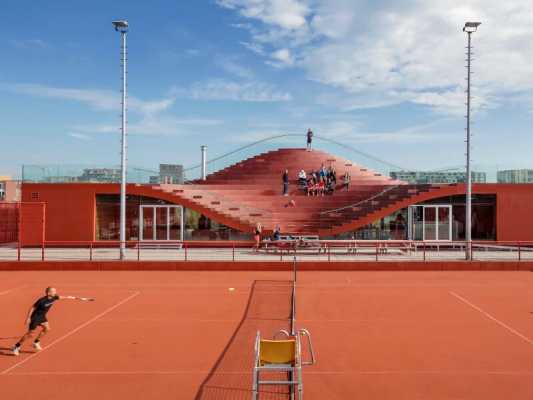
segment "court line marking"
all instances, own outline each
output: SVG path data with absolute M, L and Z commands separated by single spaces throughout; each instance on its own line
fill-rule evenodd
M 486 317 L 523 340 L 532 345 L 533 345 L 533 341 L 513 328 L 501 321 L 463 297 L 452 291 L 448 292 L 456 298 L 465 304 L 469 306 L 479 312 Z
M 29 285 L 22 285 L 0 292 L 0 295 L 5 295 L 17 290 L 27 287 Z
M 71 336 L 90 324 L 124 304 L 139 295 L 142 292 L 138 291 L 125 298 L 116 304 L 108 308 L 99 314 L 85 322 L 69 332 L 53 341 L 41 351 L 37 353 L 34 353 L 19 362 L 4 370 L 0 374 L 0 375 L 4 375 L 8 373 L 19 366 L 27 362 L 47 350 Z
M 337 371 L 306 371 L 306 375 L 337 375 L 341 374 L 362 375 L 463 375 L 513 375 L 528 376 L 533 375 L 533 371 L 494 371 L 474 370 L 470 371 L 460 370 L 430 370 L 426 371 L 418 370 L 390 370 L 374 371 L 341 370 Z M 16 372 L 9 375 L 26 376 L 44 376 L 48 375 L 52 376 L 65 375 L 169 375 L 192 374 L 208 374 L 210 370 L 178 370 L 160 371 L 156 370 L 152 371 L 145 371 L 141 370 L 133 371 L 122 371 L 118 370 L 116 371 L 43 371 Z M 217 372 L 213 375 L 252 375 L 251 370 L 239 371 Z

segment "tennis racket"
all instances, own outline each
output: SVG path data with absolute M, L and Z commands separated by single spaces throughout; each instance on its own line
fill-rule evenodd
M 95 301 L 95 298 L 85 297 L 77 297 L 78 300 L 85 301 Z

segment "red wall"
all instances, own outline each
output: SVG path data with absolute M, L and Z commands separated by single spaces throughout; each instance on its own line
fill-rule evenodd
M 533 185 L 527 184 L 502 184 L 497 194 L 497 234 L 498 240 L 506 241 L 509 240 L 533 240 Z
M 119 194 L 119 184 L 34 184 L 24 183 L 22 187 L 22 202 L 46 202 L 46 241 L 90 241 L 95 239 L 95 197 L 96 193 Z M 504 241 L 518 240 L 527 241 L 533 241 L 533 184 L 477 184 L 473 186 L 473 193 L 486 194 L 497 194 L 497 240 Z M 408 205 L 431 199 L 458 194 L 464 194 L 464 185 L 450 185 L 406 200 L 372 214 L 368 218 L 376 220 Z M 160 198 L 168 201 L 175 202 L 176 198 L 161 191 L 154 190 L 149 186 L 128 185 L 128 193 Z M 231 226 L 231 221 L 226 221 L 215 216 L 208 215 L 209 217 Z M 347 225 L 343 229 L 349 230 L 354 227 Z M 38 197 L 32 196 L 32 193 L 38 193 Z M 198 209 L 201 213 L 210 211 Z M 182 205 L 190 207 L 192 205 L 183 203 Z
M 293 271 L 293 262 L 259 262 L 197 261 L 180 262 L 164 261 L 70 261 L 8 261 L 0 263 L 0 271 Z M 475 261 L 470 262 L 460 261 L 435 261 L 421 262 L 411 261 L 389 262 L 366 262 L 362 261 L 354 262 L 305 262 L 298 263 L 298 271 L 435 271 L 533 271 L 533 262 L 527 261 L 503 261 L 499 262 Z
M 45 237 L 47 241 L 90 241 L 94 240 L 95 221 L 95 185 L 87 184 L 32 184 L 24 183 L 22 186 L 22 202 L 44 202 L 46 205 L 46 222 Z M 106 190 L 113 190 L 112 185 L 101 185 L 109 187 Z M 39 197 L 34 197 L 36 192 Z M 23 231 L 27 230 L 23 226 Z

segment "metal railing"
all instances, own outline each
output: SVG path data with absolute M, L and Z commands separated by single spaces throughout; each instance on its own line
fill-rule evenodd
M 247 144 L 223 154 L 208 159 L 207 164 L 209 173 L 215 172 L 242 161 L 246 158 L 256 156 L 261 153 L 275 150 L 284 146 L 304 147 L 306 134 L 287 133 L 283 134 L 275 135 Z M 386 175 L 390 170 L 405 170 L 407 169 L 373 155 L 365 152 L 351 145 L 320 135 L 314 135 L 313 140 L 322 143 L 321 149 L 325 151 L 329 150 L 336 154 L 350 160 L 354 156 L 358 159 L 364 159 L 363 163 L 369 167 Z M 184 173 L 186 176 L 186 182 L 195 183 L 200 174 L 201 164 L 184 167 Z
M 293 260 L 300 262 L 342 262 L 375 261 L 392 262 L 415 261 L 429 262 L 446 261 L 465 261 L 465 250 L 467 245 L 466 241 L 421 241 L 399 240 L 320 240 L 306 241 L 289 240 L 285 241 L 263 241 L 258 251 L 254 250 L 254 241 L 127 241 L 126 246 L 126 254 L 125 261 L 174 261 L 187 262 L 191 261 L 220 262 L 289 262 Z M 119 241 L 47 241 L 33 246 L 21 246 L 15 242 L 0 245 L 0 261 L 115 261 L 119 259 Z M 533 261 L 533 242 L 523 241 L 471 241 L 472 261 Z

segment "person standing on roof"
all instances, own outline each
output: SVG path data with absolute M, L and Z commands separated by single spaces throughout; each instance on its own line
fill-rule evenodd
M 287 169 L 286 169 L 282 176 L 283 184 L 283 194 L 284 196 L 288 196 L 289 184 L 289 173 Z
M 311 129 L 309 128 L 307 132 L 307 151 L 311 151 L 312 149 L 311 147 L 312 143 L 313 133 Z

